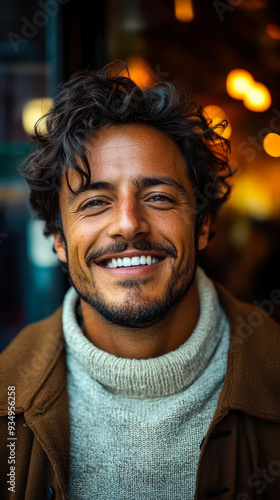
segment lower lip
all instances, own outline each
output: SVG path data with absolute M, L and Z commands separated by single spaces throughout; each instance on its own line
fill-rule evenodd
M 165 259 L 161 260 L 161 261 L 154 264 L 148 265 L 142 265 L 133 267 L 133 266 L 124 267 L 116 268 L 111 268 L 100 266 L 101 268 L 110 274 L 116 276 L 134 276 L 145 275 L 150 273 L 157 269 L 159 266 Z

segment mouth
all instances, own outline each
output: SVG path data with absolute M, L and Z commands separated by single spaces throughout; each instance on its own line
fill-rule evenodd
M 165 259 L 162 257 L 157 257 L 150 255 L 141 255 L 139 256 L 118 258 L 113 258 L 104 261 L 100 264 L 107 268 L 112 268 L 133 267 L 146 266 L 150 266 L 159 262 Z
M 98 262 L 95 262 L 98 266 L 103 268 L 114 274 L 122 275 L 127 274 L 145 274 L 157 268 L 160 263 L 166 259 L 166 256 L 154 255 L 156 254 L 140 253 L 137 254 L 123 255 L 104 259 Z

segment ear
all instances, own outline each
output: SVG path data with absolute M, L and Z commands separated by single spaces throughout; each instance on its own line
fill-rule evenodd
M 53 234 L 54 240 L 54 248 L 57 254 L 58 258 L 61 262 L 67 263 L 67 256 L 65 243 L 59 233 L 55 233 Z
M 211 218 L 209 214 L 204 218 L 199 234 L 198 243 L 198 250 L 202 250 L 206 248 L 208 244 L 209 237 L 211 225 Z

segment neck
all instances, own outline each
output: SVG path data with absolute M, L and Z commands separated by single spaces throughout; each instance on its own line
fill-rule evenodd
M 81 299 L 81 307 L 84 323 L 85 335 L 95 346 L 104 351 L 119 357 L 133 359 L 146 359 L 160 356 L 176 349 L 188 339 L 193 331 L 197 323 L 199 315 L 199 295 L 196 281 L 194 281 L 191 286 L 187 294 L 183 299 L 169 314 L 166 318 L 156 325 L 145 329 L 129 329 L 112 324 L 107 321 L 87 303 Z

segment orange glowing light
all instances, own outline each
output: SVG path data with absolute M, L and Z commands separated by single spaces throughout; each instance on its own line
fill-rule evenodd
M 246 94 L 250 91 L 250 87 L 254 84 L 254 79 L 252 75 L 247 71 L 243 69 L 235 69 L 230 71 L 227 77 L 226 84 L 226 89 L 229 95 L 234 98 L 242 100 Z
M 236 177 L 233 186 L 231 196 L 228 201 L 228 206 L 245 215 L 248 215 L 256 219 L 263 220 L 276 217 L 279 218 L 280 212 L 280 198 L 279 194 L 280 190 L 280 173 L 279 166 L 270 166 L 266 163 L 265 168 L 265 177 L 263 174 L 263 169 L 247 171 Z
M 254 82 L 254 83 L 246 94 L 243 100 L 243 103 L 246 108 L 252 111 L 259 112 L 263 112 L 267 110 L 271 105 L 271 96 L 269 91 L 267 87 L 263 84 L 259 82 Z
M 263 143 L 263 147 L 267 154 L 273 157 L 280 157 L 280 137 L 278 134 L 274 133 L 268 133 L 264 138 Z
M 133 56 L 128 59 L 127 64 L 129 71 L 130 77 L 139 87 L 144 88 L 149 86 L 156 82 L 153 76 L 152 71 L 147 61 L 143 57 L 139 56 Z
M 176 19 L 182 22 L 189 22 L 193 20 L 194 18 L 194 11 L 193 7 L 192 0 L 175 0 L 175 13 Z
M 271 23 L 267 25 L 266 29 L 266 33 L 272 38 L 278 40 L 280 40 L 280 28 L 277 24 Z
M 223 137 L 227 139 L 231 136 L 232 130 L 231 126 L 229 122 L 226 114 L 223 109 L 218 106 L 214 105 L 209 105 L 204 108 L 204 110 L 207 114 L 211 120 L 211 126 L 213 126 L 217 125 L 224 120 L 228 120 L 228 124 L 226 128 L 224 130 L 221 126 L 216 128 L 216 132 Z

